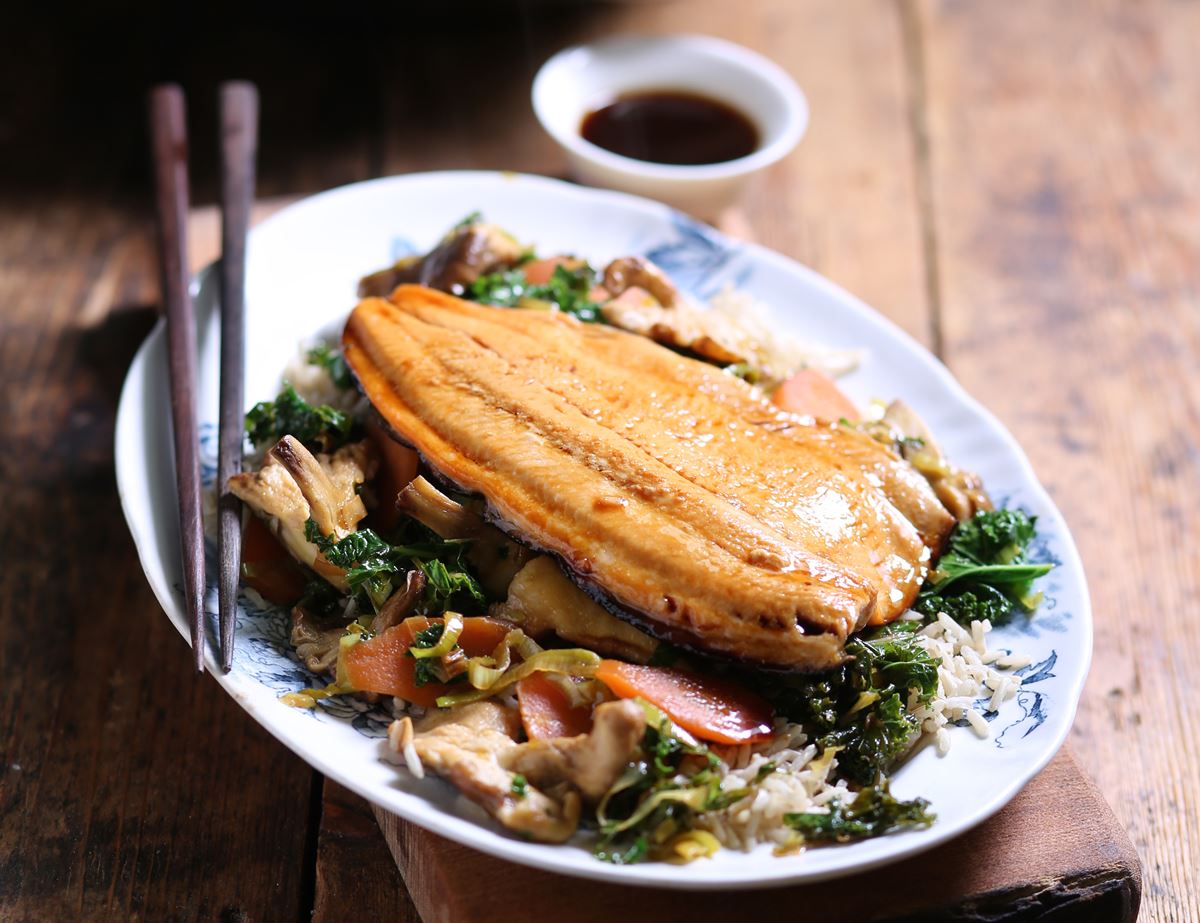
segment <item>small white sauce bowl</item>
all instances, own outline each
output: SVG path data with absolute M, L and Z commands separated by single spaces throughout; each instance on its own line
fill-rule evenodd
M 794 81 L 772 61 L 739 45 L 713 37 L 683 35 L 658 37 L 620 37 L 565 49 L 549 59 L 538 71 L 532 86 L 532 106 L 541 124 L 566 153 L 573 176 L 581 181 L 654 198 L 704 217 L 713 216 L 736 199 L 749 177 L 785 157 L 802 138 L 808 122 L 808 102 Z M 615 154 L 584 139 L 580 133 L 584 116 L 625 94 L 659 90 L 690 92 L 722 101 L 747 115 L 759 130 L 760 144 L 753 153 L 733 160 L 705 165 L 673 165 L 649 162 Z

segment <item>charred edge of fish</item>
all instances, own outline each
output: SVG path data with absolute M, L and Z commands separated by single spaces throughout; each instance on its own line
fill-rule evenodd
M 785 666 L 781 664 L 751 659 L 705 647 L 702 639 L 680 627 L 662 624 L 635 609 L 623 605 L 593 581 L 567 558 L 551 549 L 541 546 L 514 532 L 514 527 L 500 516 L 488 502 L 483 513 L 485 521 L 501 531 L 511 540 L 539 554 L 544 554 L 557 562 L 569 578 L 590 598 L 610 614 L 654 638 L 680 648 L 699 658 L 716 663 L 750 666 L 782 674 L 811 674 L 825 672 L 841 664 L 846 659 L 843 655 L 836 661 L 818 666 Z M 797 627 L 810 637 L 830 634 L 815 626 L 798 620 Z

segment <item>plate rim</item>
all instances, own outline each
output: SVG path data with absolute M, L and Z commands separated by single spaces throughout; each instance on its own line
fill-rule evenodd
M 805 283 L 840 301 L 875 324 L 884 324 L 891 336 L 933 370 L 939 386 L 1001 439 L 1037 502 L 1050 512 L 1061 537 L 1061 566 L 1079 572 L 1079 604 L 1072 613 L 1080 625 L 1082 662 L 1067 686 L 1068 694 L 1060 704 L 1063 721 L 1045 737 L 1035 757 L 964 819 L 909 834 L 897 849 L 853 865 L 806 872 L 800 863 L 771 875 L 764 869 L 755 875 L 707 880 L 646 874 L 646 869 L 675 868 L 661 864 L 616 866 L 596 861 L 580 863 L 574 850 L 537 854 L 505 852 L 515 841 L 502 835 L 471 839 L 483 829 L 474 821 L 449 813 L 418 794 L 402 792 L 398 803 L 382 805 L 373 790 L 338 763 L 293 741 L 271 711 L 238 689 L 231 675 L 222 674 L 210 644 L 206 645 L 205 663 L 220 686 L 258 723 L 305 762 L 380 808 L 461 844 L 511 862 L 573 877 L 635 886 L 682 890 L 752 890 L 818 882 L 855 874 L 913 857 L 955 839 L 997 814 L 1058 753 L 1072 729 L 1093 656 L 1094 624 L 1086 573 L 1072 533 L 1020 444 L 998 418 L 959 383 L 942 361 L 889 318 L 812 268 L 755 242 L 738 240 L 705 225 L 721 242 L 733 243 L 753 261 L 767 263 L 786 273 L 803 276 Z M 161 317 L 138 349 L 123 382 L 114 429 L 114 465 L 120 504 L 144 573 L 164 613 L 186 641 L 187 631 L 173 612 L 178 607 L 171 589 L 153 575 L 163 561 L 137 519 L 127 480 L 131 470 L 122 445 L 144 433 L 144 422 L 134 403 L 140 386 L 152 373 L 148 366 L 156 350 L 162 351 L 165 325 Z M 252 236 L 314 205 L 352 190 L 442 181 L 493 181 L 526 183 L 583 200 L 605 200 L 640 211 L 656 211 L 669 221 L 681 213 L 656 201 L 615 191 L 578 186 L 558 179 L 507 171 L 457 170 L 424 172 L 377 178 L 340 186 L 298 199 L 263 220 L 250 231 Z M 216 263 L 201 269 L 192 280 L 193 292 L 210 283 Z M 408 806 L 408 798 L 419 800 L 424 810 Z

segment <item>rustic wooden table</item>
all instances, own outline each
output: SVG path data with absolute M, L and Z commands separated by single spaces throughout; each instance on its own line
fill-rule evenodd
M 708 0 L 594 7 L 473 25 L 465 17 L 383 22 L 366 49 L 353 22 L 292 26 L 252 19 L 235 40 L 204 27 L 155 46 L 151 20 L 131 25 L 129 53 L 92 58 L 88 21 L 29 26 L 0 58 L 5 93 L 0 126 L 0 389 L 4 526 L 0 549 L 0 915 L 5 919 L 416 919 L 368 809 L 277 745 L 210 682 L 190 676 L 187 650 L 162 616 L 142 577 L 115 498 L 111 445 L 115 401 L 126 366 L 155 316 L 141 94 L 152 78 L 183 77 L 194 99 L 194 137 L 212 139 L 214 81 L 233 74 L 257 79 L 264 93 L 262 193 L 302 193 L 370 176 L 444 167 L 506 168 L 559 175 L 564 164 L 534 123 L 526 95 L 535 64 L 570 41 L 626 30 L 712 32 L 764 51 L 791 72 L 809 94 L 814 121 L 800 150 L 771 171 L 721 225 L 808 263 L 877 307 L 934 351 L 1015 433 L 1074 530 L 1090 577 L 1096 620 L 1095 661 L 1072 740 L 1075 752 L 1130 832 L 1145 867 L 1144 920 L 1200 919 L 1200 735 L 1190 713 L 1200 647 L 1200 358 L 1200 4 L 1172 2 L 957 3 L 818 0 Z M 211 199 L 215 142 L 196 156 L 199 197 Z

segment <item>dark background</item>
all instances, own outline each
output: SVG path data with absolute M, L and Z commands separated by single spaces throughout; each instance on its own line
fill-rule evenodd
M 17 196 L 64 192 L 149 198 L 145 100 L 148 89 L 161 80 L 181 83 L 188 97 L 194 201 L 211 202 L 215 195 L 215 127 L 217 86 L 222 79 L 245 78 L 258 84 L 262 101 L 260 191 L 264 195 L 306 192 L 383 173 L 420 157 L 422 135 L 459 136 L 464 142 L 458 150 L 439 150 L 438 167 L 505 167 L 513 164 L 478 162 L 468 138 L 497 128 L 489 113 L 512 109 L 497 94 L 528 94 L 529 78 L 544 59 L 604 14 L 605 3 L 488 1 L 398 2 L 340 12 L 337 5 L 266 3 L 27 5 L 0 13 L 0 194 Z M 443 90 L 448 84 L 457 88 L 452 99 Z M 395 149 L 411 143 L 411 152 Z

